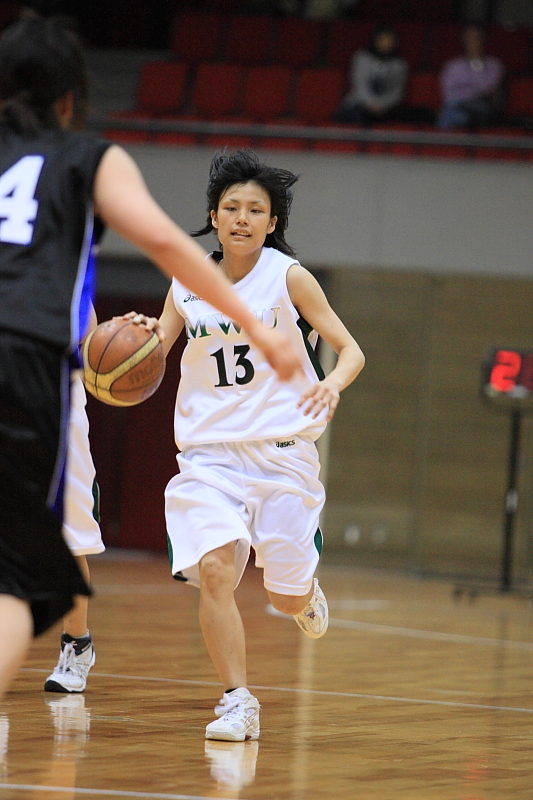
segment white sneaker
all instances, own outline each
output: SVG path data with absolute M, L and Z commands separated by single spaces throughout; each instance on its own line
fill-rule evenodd
M 79 693 L 85 691 L 88 674 L 95 662 L 95 653 L 91 639 L 80 648 L 77 639 L 67 643 L 62 634 L 60 656 L 56 667 L 51 675 L 45 680 L 44 691 L 55 692 Z
M 206 726 L 206 738 L 210 739 L 230 741 L 243 741 L 247 739 L 258 740 L 260 731 L 259 718 L 260 705 L 255 697 L 251 695 L 247 688 L 241 687 L 228 694 L 224 693 L 223 697 L 215 708 L 215 714 L 219 719 Z
M 314 595 L 306 607 L 298 614 L 293 617 L 297 624 L 304 633 L 311 638 L 316 639 L 321 638 L 327 631 L 329 618 L 327 601 L 320 587 L 316 578 L 314 578 Z
M 216 781 L 218 786 L 222 788 L 232 788 L 238 790 L 253 783 L 255 778 L 258 752 L 259 745 L 257 741 L 251 741 L 238 743 L 226 741 L 219 741 L 205 740 L 205 754 L 210 764 L 212 778 Z

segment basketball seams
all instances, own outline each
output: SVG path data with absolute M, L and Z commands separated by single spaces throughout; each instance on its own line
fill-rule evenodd
M 97 387 L 110 391 L 114 382 L 146 358 L 159 345 L 159 339 L 154 333 L 147 342 L 137 351 L 118 366 L 109 372 L 103 373 L 95 370 L 96 380 Z
M 95 370 L 91 365 L 89 350 L 93 336 L 98 328 L 94 329 L 89 335 L 85 341 L 83 349 L 84 361 L 84 378 L 87 389 L 98 399 L 120 406 L 130 406 L 138 404 L 139 400 L 130 401 L 121 399 L 113 394 L 113 387 L 117 381 L 144 361 L 156 350 L 160 343 L 157 336 L 154 332 L 147 341 L 134 353 L 123 362 L 108 372 L 102 374 L 99 370 L 113 342 L 131 322 L 125 322 L 119 329 L 115 331 L 110 339 L 105 345 L 98 359 L 98 365 Z M 133 386 L 129 389 L 125 387 L 118 390 L 119 394 L 142 391 L 145 386 L 141 385 Z M 150 389 L 150 383 L 146 383 L 146 388 Z
M 96 374 L 100 375 L 100 368 L 105 356 L 111 345 L 115 339 L 130 323 L 126 321 L 121 327 L 117 329 L 105 346 L 102 351 L 97 365 L 96 369 L 94 370 Z M 94 329 L 89 338 L 91 338 L 96 329 Z M 102 374 L 108 374 L 107 372 Z

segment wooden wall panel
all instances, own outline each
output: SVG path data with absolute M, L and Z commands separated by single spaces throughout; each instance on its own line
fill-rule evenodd
M 493 576 L 498 575 L 509 440 L 509 414 L 494 411 L 481 397 L 481 363 L 493 345 L 533 349 L 531 313 L 533 306 L 533 282 L 523 280 L 391 273 L 372 270 L 336 271 L 330 277 L 330 301 L 361 345 L 368 362 L 358 381 L 344 393 L 332 428 L 327 507 L 325 517 L 326 545 L 324 558 L 347 563 L 393 563 L 429 572 L 450 572 Z M 516 524 L 516 574 L 528 575 L 531 561 L 532 509 L 531 420 L 525 416 L 523 426 L 520 511 Z

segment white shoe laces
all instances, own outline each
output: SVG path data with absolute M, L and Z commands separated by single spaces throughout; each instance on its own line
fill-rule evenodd
M 225 692 L 223 696 L 218 703 L 220 704 L 215 707 L 214 712 L 217 717 L 221 717 L 227 715 L 232 714 L 236 709 L 239 705 L 245 698 L 239 697 L 232 697 Z
M 60 655 L 58 663 L 54 671 L 55 674 L 62 675 L 69 673 L 79 678 L 85 679 L 91 665 L 90 658 L 82 658 L 87 651 L 83 651 L 78 657 L 73 643 L 65 643 Z M 87 653 L 88 657 L 91 654 Z
M 60 654 L 59 661 L 55 671 L 61 674 L 65 674 L 66 672 L 70 670 L 74 663 L 75 657 L 75 646 L 71 643 L 66 643 Z

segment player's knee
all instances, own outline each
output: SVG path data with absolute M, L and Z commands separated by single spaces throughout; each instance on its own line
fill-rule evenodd
M 229 586 L 233 589 L 235 578 L 235 573 L 234 558 L 229 559 L 227 553 L 223 552 L 224 548 L 220 548 L 205 555 L 201 560 L 199 565 L 201 589 L 212 593 L 217 592 L 224 587 Z

